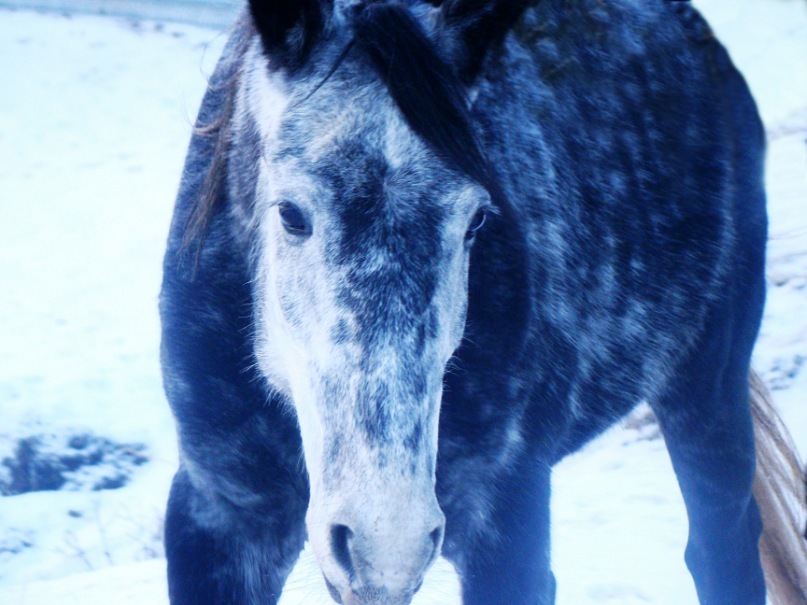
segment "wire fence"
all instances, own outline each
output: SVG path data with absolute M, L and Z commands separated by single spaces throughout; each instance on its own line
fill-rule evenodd
M 67 13 L 110 15 L 133 18 L 174 21 L 223 28 L 231 24 L 245 0 L 0 0 L 0 8 L 10 8 Z

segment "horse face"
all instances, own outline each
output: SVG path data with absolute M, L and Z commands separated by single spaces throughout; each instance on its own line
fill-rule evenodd
M 334 594 L 347 603 L 408 603 L 441 546 L 444 520 L 434 493 L 439 410 L 445 366 L 462 338 L 466 313 L 469 251 L 490 202 L 485 190 L 447 167 L 409 130 L 381 84 L 365 78 L 347 62 L 311 96 L 311 85 L 294 88 L 284 76 L 267 71 L 264 57 L 255 50 L 241 96 L 242 127 L 258 129 L 262 153 L 252 222 L 256 237 L 257 356 L 261 370 L 273 387 L 287 396 L 299 419 L 312 494 L 307 519 L 309 537 Z

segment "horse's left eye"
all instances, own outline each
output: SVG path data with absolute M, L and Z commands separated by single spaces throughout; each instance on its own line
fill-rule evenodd
M 474 216 L 465 235 L 465 241 L 470 242 L 479 230 L 486 222 L 487 212 L 483 209 L 479 209 Z
M 312 228 L 311 223 L 305 214 L 299 207 L 292 203 L 287 201 L 279 202 L 278 209 L 281 220 L 286 231 L 292 235 L 301 236 L 306 236 L 312 234 Z

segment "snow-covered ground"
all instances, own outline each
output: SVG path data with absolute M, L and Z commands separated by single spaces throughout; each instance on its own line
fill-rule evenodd
M 0 343 L 0 459 L 20 454 L 20 439 L 46 459 L 79 461 L 63 471 L 63 489 L 0 497 L 0 603 L 12 605 L 79 604 L 158 605 L 167 603 L 160 530 L 170 477 L 177 464 L 173 423 L 159 383 L 157 302 L 162 250 L 185 149 L 195 111 L 225 36 L 212 30 L 143 21 L 0 10 Z M 769 266 L 770 300 L 754 363 L 770 385 L 803 457 L 807 454 L 807 40 L 807 4 L 802 0 L 702 0 L 698 1 L 751 83 L 769 132 L 768 186 L 772 221 Z M 688 605 L 697 601 L 682 559 L 687 530 L 683 506 L 662 440 L 653 438 L 653 428 L 616 428 L 558 467 L 554 482 L 553 555 L 561 605 L 653 603 L 659 605 Z M 283 605 L 330 603 L 312 559 L 305 553 L 284 594 Z M 456 579 L 448 563 L 440 562 L 416 600 L 419 605 L 458 603 Z M 0 490 L 12 484 L 12 468 L 0 464 Z M 121 489 L 94 489 L 126 481 Z

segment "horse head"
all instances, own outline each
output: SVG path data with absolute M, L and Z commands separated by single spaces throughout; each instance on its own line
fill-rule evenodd
M 311 494 L 306 521 L 310 540 L 334 598 L 346 603 L 408 603 L 440 550 L 445 522 L 435 494 L 438 423 L 445 368 L 463 336 L 468 302 L 469 257 L 485 222 L 500 219 L 494 184 L 470 120 L 467 94 L 487 40 L 470 47 L 463 19 L 477 28 L 487 13 L 475 14 L 460 1 L 440 8 L 427 4 L 407 8 L 394 3 L 337 4 L 319 0 L 251 2 L 251 12 L 258 34 L 245 56 L 235 115 L 237 136 L 257 136 L 259 153 L 254 200 L 241 206 L 240 219 L 253 238 L 257 362 L 264 377 L 295 409 L 301 432 Z M 458 60 L 452 63 L 435 49 L 441 39 Z

